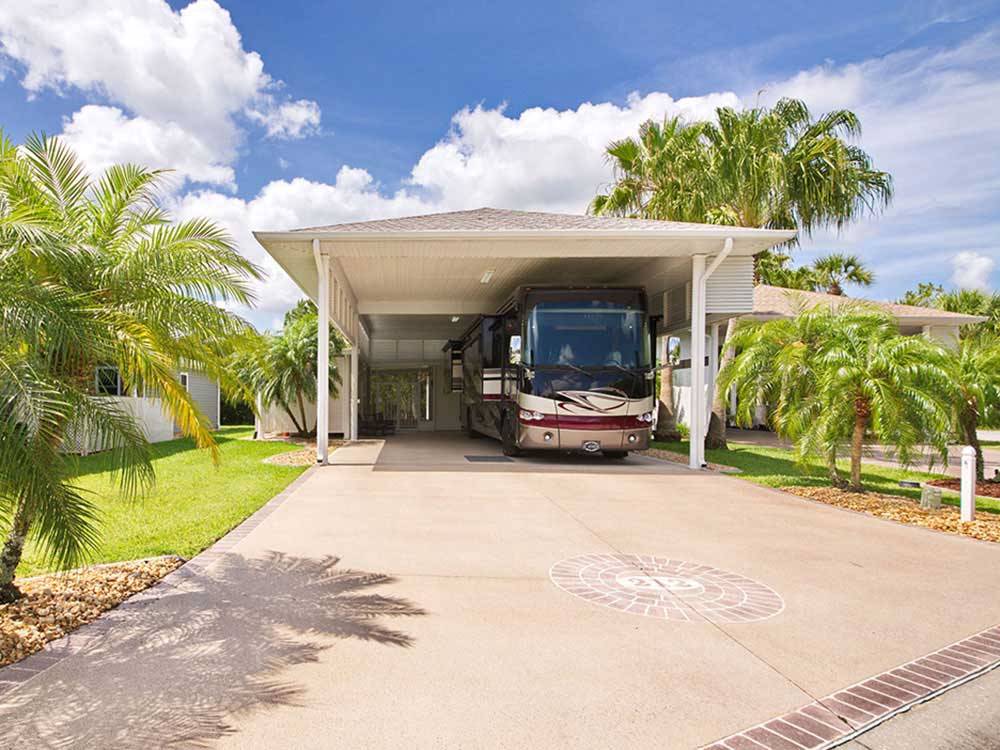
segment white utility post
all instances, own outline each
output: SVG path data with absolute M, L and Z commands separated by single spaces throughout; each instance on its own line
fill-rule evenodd
M 316 438 L 317 462 L 322 465 L 328 464 L 329 448 L 329 309 L 330 274 L 329 256 L 321 254 L 319 240 L 313 239 L 313 252 L 318 274 L 318 349 L 317 372 L 316 425 Z
M 350 440 L 358 440 L 358 420 L 359 398 L 358 392 L 359 372 L 359 353 L 356 345 L 351 349 L 350 370 Z
M 692 255 L 691 342 L 691 393 L 689 401 L 690 414 L 688 419 L 690 436 L 689 455 L 689 469 L 700 469 L 703 463 L 703 442 L 704 386 L 705 328 L 704 297 L 705 287 L 703 283 L 706 259 L 704 254 Z
M 714 323 L 711 327 L 708 358 L 709 356 L 709 374 L 706 398 L 705 425 L 705 435 L 707 435 L 708 427 L 710 423 L 712 408 L 715 396 L 715 388 L 717 380 L 719 367 L 719 343 L 720 323 Z
M 965 446 L 962 450 L 961 467 L 960 512 L 961 521 L 970 522 L 975 520 L 976 461 L 976 456 L 974 448 L 970 446 Z

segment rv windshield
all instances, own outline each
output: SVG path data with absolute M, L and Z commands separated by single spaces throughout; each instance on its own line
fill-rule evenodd
M 641 309 L 637 295 L 614 295 L 614 299 L 586 299 L 577 294 L 565 294 L 552 299 L 534 299 L 528 314 L 524 360 L 530 366 L 605 367 L 645 368 L 650 366 L 649 341 L 646 312 Z

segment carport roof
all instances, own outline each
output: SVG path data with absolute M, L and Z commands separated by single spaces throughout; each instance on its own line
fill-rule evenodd
M 310 299 L 318 299 L 320 257 L 330 259 L 332 319 L 350 341 L 357 342 L 358 316 L 415 315 L 445 315 L 449 317 L 492 312 L 520 285 L 543 283 L 641 285 L 652 296 L 690 280 L 692 255 L 716 256 L 730 238 L 732 256 L 750 256 L 795 238 L 795 231 L 748 228 L 676 222 L 480 208 L 473 210 L 340 224 L 276 232 L 253 232 L 256 238 Z
M 484 207 L 477 209 L 303 228 L 291 231 L 298 233 L 411 233 L 473 232 L 482 233 L 507 232 L 626 232 L 633 233 L 686 232 L 724 236 L 739 234 L 759 235 L 763 230 L 682 222 L 602 216 L 578 215 L 511 210 Z M 786 237 L 795 233 L 781 230 L 780 235 Z

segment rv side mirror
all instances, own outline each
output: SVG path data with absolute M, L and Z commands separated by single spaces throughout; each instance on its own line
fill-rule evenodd
M 509 363 L 515 365 L 521 364 L 521 335 L 515 335 L 510 337 L 509 344 Z

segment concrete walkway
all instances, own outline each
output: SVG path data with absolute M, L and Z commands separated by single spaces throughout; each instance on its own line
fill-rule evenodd
M 442 435 L 415 435 L 372 441 L 336 451 L 343 464 L 312 470 L 285 500 L 187 573 L 79 632 L 76 650 L 0 698 L 0 747 L 453 748 L 686 748 L 704 746 L 1000 623 L 1000 547 L 955 536 L 907 527 L 803 500 L 729 478 L 646 459 L 536 458 L 502 461 L 495 443 Z M 632 590 L 664 586 L 678 602 L 674 610 L 619 611 L 614 599 L 588 597 L 586 586 Z M 558 571 L 580 566 L 580 587 L 560 581 Z M 590 561 L 638 560 L 589 573 Z M 751 603 L 725 608 L 732 586 Z

